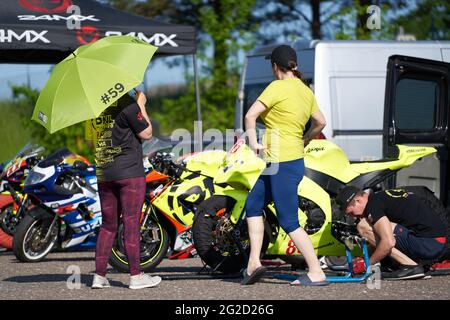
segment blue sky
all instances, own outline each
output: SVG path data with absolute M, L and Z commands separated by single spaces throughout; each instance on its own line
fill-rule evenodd
M 0 100 L 11 98 L 11 93 L 10 84 L 27 84 L 28 76 L 32 88 L 42 89 L 50 75 L 50 70 L 53 65 L 43 64 L 28 65 L 26 64 L 0 64 Z M 183 67 L 175 67 L 169 68 L 165 62 L 166 61 L 172 58 L 162 58 L 151 61 L 149 68 L 146 75 L 146 83 L 149 88 L 164 84 L 175 84 L 184 83 L 183 71 Z
M 26 84 L 28 77 L 32 88 L 42 89 L 44 86 L 50 74 L 51 65 L 36 65 L 14 64 L 0 64 L 0 100 L 11 98 L 11 93 L 10 84 Z M 165 84 L 180 84 L 186 82 L 183 75 L 184 69 L 180 66 L 170 68 L 166 62 L 170 62 L 172 58 L 155 59 L 150 63 L 145 82 L 149 88 Z M 323 25 L 324 38 L 330 39 L 334 38 L 335 28 L 331 25 Z M 402 10 L 402 13 L 415 7 L 415 1 L 406 9 Z M 189 73 L 192 74 L 192 60 L 189 56 L 190 68 Z M 401 13 L 386 12 L 385 14 L 389 16 Z M 301 26 L 306 27 L 299 19 L 299 30 L 301 30 Z M 299 37 L 303 38 L 309 35 L 309 31 Z M 240 54 L 239 60 L 243 61 L 243 54 Z M 287 39 L 281 39 L 284 41 L 290 41 Z M 304 10 L 309 14 L 309 10 Z M 207 52 L 209 55 L 211 52 Z M 200 60 L 199 67 L 200 69 Z

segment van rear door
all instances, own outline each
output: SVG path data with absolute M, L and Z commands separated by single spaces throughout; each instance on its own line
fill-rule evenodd
M 384 120 L 384 137 L 383 146 L 387 147 L 395 144 L 408 143 L 429 143 L 449 146 L 448 124 L 449 120 L 449 78 L 450 64 L 433 60 L 394 55 L 389 58 L 386 82 Z
M 449 197 L 450 171 L 448 159 L 450 145 L 449 134 L 450 107 L 449 103 L 450 81 L 449 82 L 450 64 L 444 62 L 397 55 L 389 57 L 387 68 L 383 136 L 383 155 L 387 156 L 389 147 L 398 144 L 430 144 L 438 147 L 439 181 L 440 198 L 447 204 Z

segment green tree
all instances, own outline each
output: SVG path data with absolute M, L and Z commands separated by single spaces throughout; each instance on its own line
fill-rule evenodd
M 157 16 L 163 19 L 167 17 L 160 17 L 163 13 L 168 11 L 172 11 L 174 7 L 171 0 L 149 0 L 145 1 L 115 0 L 109 0 L 108 3 L 117 9 L 134 13 L 149 17 L 153 17 Z
M 284 38 L 299 38 L 322 39 L 324 34 L 323 29 L 330 21 L 340 9 L 341 4 L 330 0 L 278 0 L 274 1 L 258 0 L 258 10 L 254 11 L 252 18 L 255 22 L 261 24 L 262 28 L 259 31 L 259 37 L 262 43 L 280 42 L 280 36 L 284 42 Z
M 31 140 L 31 132 L 22 125 L 23 119 L 23 103 L 20 101 L 14 101 L 10 99 L 0 101 L 0 133 L 2 140 L 0 151 L 0 163 L 11 160 L 12 157 L 27 143 Z
M 256 26 L 249 26 L 249 19 L 257 0 L 214 0 L 132 1 L 111 0 L 110 3 L 118 8 L 149 17 L 158 16 L 158 19 L 173 23 L 188 24 L 196 27 L 199 34 L 199 57 L 204 63 L 202 73 L 205 77 L 201 82 L 202 112 L 208 116 L 203 117 L 205 129 L 215 126 L 221 129 L 229 128 L 232 121 L 233 110 L 236 97 L 240 71 L 238 57 L 240 50 L 249 50 L 253 44 L 251 33 L 256 31 Z M 154 116 L 161 122 L 162 131 L 167 131 L 164 127 L 166 123 L 173 129 L 180 125 L 189 128 L 193 125 L 186 126 L 187 119 L 192 120 L 196 119 L 195 104 L 195 96 L 192 86 L 189 86 L 185 95 L 177 99 L 168 99 L 161 101 L 165 113 Z
M 66 147 L 73 152 L 85 156 L 91 161 L 93 161 L 93 154 L 91 149 L 86 145 L 85 138 L 85 127 L 83 122 L 60 130 L 53 134 L 49 134 L 47 130 L 36 122 L 31 120 L 31 118 L 35 105 L 40 93 L 39 90 L 30 88 L 25 85 L 11 85 L 12 89 L 13 97 L 21 108 L 22 109 L 17 111 L 20 113 L 22 121 L 22 126 L 31 132 L 31 137 L 34 142 L 42 145 L 50 152 L 62 147 Z
M 405 33 L 414 34 L 418 40 L 450 40 L 450 2 L 446 0 L 422 0 L 417 3 L 416 8 L 406 14 L 399 17 L 394 21 L 395 26 L 404 28 Z
M 395 35 L 395 27 L 392 23 L 394 15 L 403 9 L 405 9 L 411 4 L 404 0 L 386 0 L 382 1 L 364 0 L 342 0 L 342 6 L 338 13 L 333 16 L 335 27 L 338 31 L 335 35 L 336 39 L 348 39 L 371 40 L 393 39 Z M 367 10 L 370 5 L 376 5 L 380 8 L 381 28 L 380 30 L 370 30 L 367 26 L 367 22 L 370 16 Z

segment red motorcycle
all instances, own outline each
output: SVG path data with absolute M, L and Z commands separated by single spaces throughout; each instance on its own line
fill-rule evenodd
M 42 155 L 45 150 L 43 147 L 33 144 L 27 143 L 4 168 L 0 177 L 1 184 L 0 185 L 0 246 L 8 249 L 12 249 L 13 236 L 17 226 L 24 215 L 28 208 L 32 205 L 27 195 L 23 193 L 23 185 L 30 169 L 42 159 Z

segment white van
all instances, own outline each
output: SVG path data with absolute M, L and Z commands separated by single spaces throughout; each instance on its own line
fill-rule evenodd
M 393 55 L 402 55 L 441 61 L 450 62 L 450 41 L 417 41 L 411 42 L 389 41 L 327 41 L 315 40 L 295 42 L 293 46 L 297 52 L 299 69 L 303 74 L 304 79 L 310 84 L 314 91 L 320 108 L 327 120 L 327 125 L 323 132 L 326 138 L 338 144 L 345 152 L 352 161 L 375 160 L 382 158 L 383 112 L 384 106 L 387 62 L 389 57 Z M 257 48 L 250 52 L 246 57 L 241 77 L 240 90 L 236 105 L 234 129 L 244 129 L 243 118 L 248 109 L 266 86 L 274 79 L 269 61 L 264 58 L 269 54 L 276 45 Z

